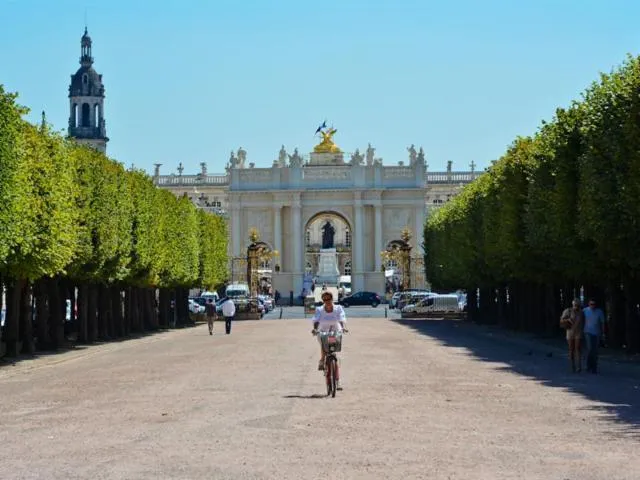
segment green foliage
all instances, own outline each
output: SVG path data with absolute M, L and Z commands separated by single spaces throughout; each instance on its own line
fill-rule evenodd
M 136 286 L 188 287 L 201 285 L 216 286 L 226 277 L 227 249 L 226 225 L 223 219 L 200 211 L 185 197 L 177 198 L 169 192 L 156 188 L 149 177 L 140 171 L 125 171 L 123 166 L 95 150 L 80 146 L 53 133 L 45 126 L 38 129 L 21 119 L 26 110 L 14 103 L 16 96 L 5 92 L 0 85 L 0 272 L 16 278 L 38 279 L 45 276 L 66 275 L 76 281 L 107 283 L 118 282 Z
M 640 75 L 640 58 L 629 58 L 624 65 L 589 88 L 581 101 L 564 110 L 559 108 L 552 123 L 545 123 L 533 138 L 518 138 L 501 159 L 452 201 L 443 207 L 429 219 L 424 230 L 427 276 L 436 287 L 489 286 L 516 281 L 547 283 L 581 280 L 603 284 L 636 272 L 640 264 Z

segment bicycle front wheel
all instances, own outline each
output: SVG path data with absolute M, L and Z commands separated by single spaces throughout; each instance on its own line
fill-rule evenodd
M 336 384 L 337 370 L 336 357 L 330 357 L 327 362 L 327 395 L 329 395 L 334 398 L 336 394 L 336 389 L 337 385 Z

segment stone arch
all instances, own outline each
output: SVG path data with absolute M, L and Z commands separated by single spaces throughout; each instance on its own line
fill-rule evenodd
M 82 127 L 90 127 L 91 125 L 91 109 L 90 104 L 86 102 L 82 104 L 81 111 L 81 121 Z
M 338 282 L 339 278 L 343 274 L 345 264 L 352 265 L 352 248 L 347 245 L 347 231 L 349 236 L 353 235 L 352 223 L 343 211 L 331 209 L 321 209 L 308 216 L 304 225 L 304 252 L 303 265 L 305 265 L 305 273 L 320 282 L 330 284 Z M 322 230 L 328 223 L 333 230 L 333 240 L 331 248 L 323 245 Z

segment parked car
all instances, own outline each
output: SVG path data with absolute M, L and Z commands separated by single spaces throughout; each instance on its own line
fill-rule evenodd
M 195 314 L 204 313 L 204 310 L 205 312 L 204 306 L 200 305 L 195 299 L 189 299 L 189 310 L 190 312 Z
M 265 312 L 267 313 L 271 311 L 275 308 L 274 305 L 273 299 L 267 295 L 258 295 L 258 297 L 263 303 L 265 308 Z
M 371 292 L 358 292 L 344 297 L 339 303 L 344 307 L 355 306 L 369 305 L 373 307 L 377 307 L 382 301 L 381 297 L 377 293 Z

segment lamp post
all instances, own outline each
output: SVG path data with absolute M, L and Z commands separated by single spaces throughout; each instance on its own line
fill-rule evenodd
M 402 232 L 400 240 L 396 240 L 390 243 L 385 251 L 379 252 L 383 261 L 383 269 L 388 262 L 392 261 L 402 269 L 402 279 L 401 290 L 408 290 L 411 286 L 411 252 L 412 248 L 410 243 L 412 236 L 411 232 L 407 226 Z
M 250 244 L 247 249 L 247 281 L 251 293 L 255 293 L 257 295 L 259 291 L 259 278 L 258 271 L 259 265 L 263 262 L 270 261 L 279 256 L 279 252 L 275 250 L 272 251 L 268 245 L 260 241 L 260 235 L 258 229 L 254 227 L 249 230 L 249 236 Z

